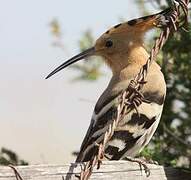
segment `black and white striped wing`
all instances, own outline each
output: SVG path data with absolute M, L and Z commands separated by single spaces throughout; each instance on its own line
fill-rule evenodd
M 96 151 L 96 143 L 100 143 L 103 140 L 105 132 L 107 131 L 110 123 L 112 123 L 115 118 L 116 118 L 117 112 L 118 99 L 117 96 L 110 98 L 101 105 L 101 106 L 97 104 L 95 107 L 94 112 L 92 116 L 91 122 L 85 137 L 82 143 L 80 150 L 80 152 L 76 160 L 76 162 L 81 162 L 88 161 Z
M 112 160 L 117 160 L 122 159 L 126 156 L 134 156 L 142 150 L 145 145 L 149 142 L 155 131 L 159 123 L 162 112 L 163 107 L 163 103 L 165 95 L 160 97 L 156 94 L 147 94 L 148 99 L 152 103 L 142 103 L 138 108 L 140 116 L 133 110 L 125 116 L 123 120 L 121 120 L 116 129 L 112 138 L 108 143 L 105 150 L 105 158 Z M 96 143 L 100 143 L 103 140 L 105 132 L 108 130 L 108 126 L 112 123 L 115 118 L 116 120 L 117 113 L 118 97 L 112 98 L 101 106 L 96 106 L 94 113 L 92 117 L 91 123 L 87 133 L 81 147 L 79 155 L 76 161 L 79 162 L 84 161 L 88 161 L 95 153 L 97 148 Z

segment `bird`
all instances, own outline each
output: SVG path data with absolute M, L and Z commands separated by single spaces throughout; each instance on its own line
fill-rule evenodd
M 96 41 L 94 46 L 82 52 L 63 63 L 49 74 L 46 78 L 47 79 L 68 66 L 81 60 L 86 59 L 91 56 L 101 56 L 104 62 L 108 65 L 112 72 L 112 76 L 105 90 L 96 103 L 89 127 L 80 148 L 80 151 L 76 159 L 76 162 L 86 162 L 91 160 L 92 156 L 95 156 L 97 146 L 96 145 L 103 141 L 104 135 L 115 118 L 117 114 L 118 98 L 122 92 L 126 90 L 132 79 L 136 76 L 143 65 L 147 62 L 149 55 L 144 45 L 145 35 L 148 31 L 154 28 L 159 28 L 167 23 L 166 15 L 171 11 L 167 9 L 158 13 L 142 17 L 118 24 L 111 28 L 100 36 Z M 161 117 L 166 94 L 166 85 L 164 77 L 160 67 L 155 61 L 150 66 L 146 79 L 146 82 L 141 90 L 141 92 L 147 101 L 141 103 L 137 108 L 137 110 L 134 108 L 124 116 L 115 129 L 113 135 L 106 145 L 104 151 L 104 160 L 122 160 L 128 157 L 136 157 L 150 141 L 159 124 Z

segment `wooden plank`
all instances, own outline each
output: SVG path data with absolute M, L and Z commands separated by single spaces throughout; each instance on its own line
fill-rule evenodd
M 102 167 L 98 170 L 95 169 L 90 179 L 95 180 L 119 180 L 119 179 L 123 180 L 127 179 L 128 180 L 181 180 L 191 180 L 191 172 L 182 171 L 177 169 L 169 168 L 165 168 L 161 166 L 151 164 L 147 164 L 152 174 L 148 177 L 145 176 L 144 170 L 140 171 L 140 166 L 136 163 L 124 161 L 106 161 L 100 166 Z M 16 168 L 21 176 L 22 176 L 23 180 L 68 180 L 70 179 L 75 180 L 79 179 L 74 175 L 80 173 L 83 164 L 76 164 L 73 163 L 65 165 L 39 165 L 21 166 L 17 166 Z M 0 180 L 16 180 L 14 172 L 10 167 L 0 166 Z

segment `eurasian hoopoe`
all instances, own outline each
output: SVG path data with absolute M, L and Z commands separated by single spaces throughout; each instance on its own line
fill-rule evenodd
M 112 70 L 113 74 L 108 86 L 99 99 L 95 107 L 88 131 L 82 143 L 79 155 L 76 160 L 76 162 L 84 162 L 89 161 L 95 152 L 96 145 L 103 141 L 104 135 L 112 121 L 116 118 L 118 102 L 118 98 L 121 93 L 126 90 L 130 82 L 138 73 L 140 69 L 146 62 L 149 56 L 143 44 L 144 36 L 147 31 L 155 27 L 159 27 L 162 25 L 166 24 L 165 14 L 170 10 L 166 10 L 156 14 L 143 17 L 119 24 L 115 26 L 106 32 L 96 41 L 95 46 L 90 48 L 68 60 L 53 71 L 45 78 L 48 78 L 64 68 L 80 60 L 88 57 L 94 55 L 102 56 L 104 60 Z M 112 137 L 106 146 L 105 151 L 105 159 L 114 160 L 124 159 L 126 157 L 135 157 L 150 141 L 159 123 L 163 108 L 166 91 L 166 86 L 164 78 L 159 66 L 156 62 L 151 64 L 146 80 L 148 82 L 142 87 L 144 88 L 140 91 L 149 102 L 143 102 L 137 108 L 139 115 L 135 109 L 132 109 L 129 113 L 125 115 L 124 119 L 120 121 Z

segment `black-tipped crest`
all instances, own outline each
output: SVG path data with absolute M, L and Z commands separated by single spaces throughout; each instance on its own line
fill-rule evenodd
M 121 23 L 120 23 L 116 25 L 115 24 L 114 28 L 117 28 L 123 24 Z
M 135 25 L 135 23 L 136 25 L 138 21 L 137 20 L 139 19 L 134 19 L 127 22 L 127 24 L 131 26 Z
M 118 24 L 116 25 L 112 28 L 105 32 L 107 33 L 104 34 L 117 33 L 121 31 L 123 31 L 128 28 L 128 26 L 132 27 L 138 24 L 146 21 L 155 17 L 158 18 L 162 18 L 160 17 L 167 15 L 172 9 L 170 8 L 168 8 L 158 13 L 150 15 L 135 19 L 133 19 L 127 22 Z

